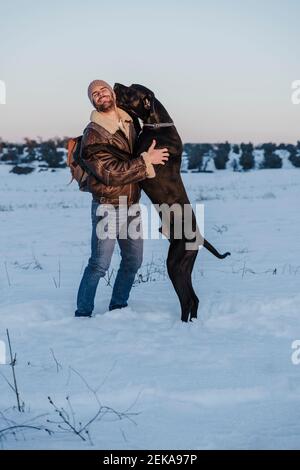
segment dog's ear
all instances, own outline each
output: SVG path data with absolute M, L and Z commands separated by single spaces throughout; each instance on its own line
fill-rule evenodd
M 151 102 L 153 101 L 152 97 L 148 94 L 149 95 L 146 95 L 143 99 L 144 108 L 148 110 L 152 109 L 151 108 Z
M 143 99 L 143 103 L 144 107 L 146 110 L 150 110 L 150 114 L 154 114 L 154 94 L 151 92 L 150 91 Z

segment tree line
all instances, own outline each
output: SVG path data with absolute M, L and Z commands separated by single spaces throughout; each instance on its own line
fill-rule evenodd
M 27 138 L 24 139 L 24 143 L 13 143 L 5 142 L 0 139 L 0 161 L 15 165 L 22 164 L 30 164 L 33 162 L 39 162 L 39 167 L 50 168 L 62 168 L 66 167 L 66 151 L 68 138 L 59 138 L 49 139 L 44 141 L 41 139 L 36 140 Z
M 205 171 L 209 162 L 213 161 L 214 165 L 217 170 L 225 169 L 228 165 L 229 160 L 233 170 L 236 171 L 240 170 L 247 171 L 256 167 L 261 168 L 282 168 L 283 161 L 279 151 L 286 151 L 291 164 L 296 167 L 300 168 L 300 141 L 295 145 L 282 143 L 278 145 L 272 142 L 254 146 L 252 143 L 231 144 L 228 142 L 215 144 L 207 143 L 184 143 L 184 149 L 188 162 L 188 169 L 196 171 Z M 0 139 L 0 161 L 7 163 L 16 165 L 23 164 L 30 164 L 33 162 L 38 162 L 38 166 L 46 168 L 64 168 L 66 165 L 66 152 L 68 137 L 56 138 L 46 140 L 25 138 L 23 143 L 12 143 L 6 142 Z M 257 166 L 256 159 L 257 151 L 261 151 L 262 157 Z
M 231 160 L 232 169 L 236 171 L 240 169 L 245 171 L 253 169 L 256 165 L 255 156 L 255 151 L 261 151 L 263 157 L 259 163 L 258 168 L 282 168 L 283 161 L 279 151 L 283 150 L 288 152 L 288 160 L 296 167 L 300 167 L 300 141 L 295 145 L 282 143 L 278 145 L 271 142 L 255 146 L 251 143 L 231 144 L 228 142 L 216 144 L 204 143 L 196 144 L 188 143 L 184 144 L 184 151 L 186 152 L 188 160 L 188 169 L 193 170 L 205 171 L 205 167 L 209 160 L 213 160 L 216 169 L 221 170 L 227 168 L 227 162 Z

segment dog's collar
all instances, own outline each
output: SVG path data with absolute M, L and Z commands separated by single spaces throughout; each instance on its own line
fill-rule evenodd
M 174 123 L 172 122 L 168 122 L 170 123 L 157 123 L 147 124 L 149 123 L 143 124 L 143 127 L 149 127 L 153 129 L 157 129 L 163 127 L 169 127 L 174 126 Z

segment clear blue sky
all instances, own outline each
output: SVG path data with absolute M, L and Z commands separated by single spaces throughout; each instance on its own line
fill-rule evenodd
M 86 92 L 89 82 L 97 78 L 126 84 L 139 83 L 152 89 L 171 114 L 184 142 L 253 141 L 295 142 L 299 138 L 300 106 L 291 105 L 291 82 L 300 78 L 300 0 L 186 0 L 177 4 L 174 0 L 128 1 L 66 0 L 36 1 L 32 0 L 2 1 L 0 7 L 0 79 L 5 81 L 7 88 L 7 105 L 0 105 L 0 136 L 5 139 L 19 140 L 26 136 L 35 137 L 71 136 L 80 134 L 89 120 L 91 108 Z

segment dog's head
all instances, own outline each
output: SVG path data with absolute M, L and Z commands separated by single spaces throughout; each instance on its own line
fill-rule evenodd
M 139 118 L 144 121 L 152 114 L 154 113 L 154 104 L 155 96 L 153 92 L 147 88 L 141 85 L 137 84 L 132 84 L 130 87 L 117 83 L 114 86 L 114 91 L 116 95 L 117 106 L 123 109 L 129 113 Z

